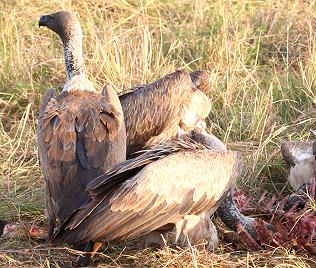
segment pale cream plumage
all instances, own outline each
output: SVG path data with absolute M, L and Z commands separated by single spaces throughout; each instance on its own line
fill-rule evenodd
M 163 144 L 153 148 L 136 158 L 117 165 L 91 183 L 89 187 L 92 198 L 91 202 L 70 218 L 68 222 L 64 224 L 53 240 L 54 245 L 62 242 L 99 241 L 109 241 L 115 239 L 131 239 L 141 236 L 158 229 L 170 223 L 175 224 L 180 221 L 187 215 L 200 215 L 219 205 L 221 201 L 235 182 L 242 169 L 242 160 L 239 154 L 231 151 L 221 152 L 209 150 L 202 146 L 194 143 L 180 141 L 176 141 L 169 144 Z
M 313 142 L 304 142 L 296 141 L 298 142 L 292 141 L 294 142 L 283 142 L 281 145 L 281 151 L 284 159 L 290 168 L 288 179 L 288 183 L 290 184 L 294 191 L 298 191 L 302 187 L 304 183 L 310 183 L 312 179 L 316 177 L 316 166 L 315 153 L 313 150 L 313 146 L 315 146 Z

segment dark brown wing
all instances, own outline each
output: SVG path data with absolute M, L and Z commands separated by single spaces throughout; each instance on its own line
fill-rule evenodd
M 44 116 L 46 108 L 48 104 L 51 100 L 51 99 L 55 99 L 58 95 L 58 91 L 56 89 L 52 88 L 46 91 L 43 97 L 42 103 L 39 110 L 39 118 L 42 118 Z M 39 161 L 41 164 L 41 158 L 40 160 L 41 155 L 39 151 L 38 150 Z
M 45 183 L 45 205 L 46 213 L 48 217 L 48 236 L 51 237 L 53 233 L 54 229 L 54 219 L 57 217 L 54 215 L 54 211 L 51 208 L 51 204 L 49 198 L 46 198 L 48 195 L 49 197 L 48 185 Z M 57 90 L 53 89 L 48 89 L 45 93 L 39 111 L 39 120 L 44 117 L 46 108 L 50 101 L 58 96 L 58 94 Z M 44 171 L 44 166 L 48 165 L 47 164 L 47 159 L 43 153 L 41 143 L 41 139 L 38 139 L 38 154 L 39 162 L 43 169 Z M 39 125 L 40 127 L 40 123 L 39 121 Z
M 50 89 L 48 89 L 45 93 L 43 98 L 42 103 L 40 107 L 39 113 L 39 117 L 42 117 L 44 114 L 46 107 L 51 100 L 52 98 L 56 98 L 58 95 L 58 91 L 56 89 L 52 88 Z
M 185 71 L 177 71 L 168 75 L 149 85 L 140 87 L 133 91 L 120 96 L 121 105 L 124 113 L 127 136 L 127 156 L 140 149 L 159 142 L 168 140 L 177 136 L 179 129 L 179 124 L 184 119 L 189 104 L 190 107 L 192 100 L 192 94 L 198 90 L 189 73 Z M 198 85 L 198 78 L 194 78 Z M 196 100 L 194 100 L 194 106 L 195 107 Z M 200 77 L 196 75 L 195 77 Z
M 180 220 L 186 214 L 199 214 L 211 208 L 216 204 L 232 186 L 241 170 L 241 157 L 235 152 L 213 152 L 205 150 L 198 150 L 179 151 L 148 164 L 130 178 L 129 173 L 119 188 L 115 190 L 113 194 L 107 195 L 108 191 L 98 191 L 98 187 L 105 187 L 102 183 L 96 188 L 92 188 L 93 201 L 75 215 L 54 238 L 53 244 L 58 244 L 64 242 L 72 243 L 82 241 L 95 240 L 132 239 L 145 234 L 169 223 L 174 223 Z M 106 181 L 111 180 L 111 176 L 104 178 Z M 120 176 L 125 176 L 123 171 Z
M 83 204 L 89 197 L 85 190 L 86 185 L 94 178 L 100 175 L 109 167 L 125 158 L 125 151 L 117 152 L 114 145 L 119 144 L 119 139 L 118 134 L 122 125 L 120 121 L 121 115 L 107 102 L 105 98 L 91 92 L 78 92 L 76 93 L 63 93 L 56 98 L 52 98 L 46 106 L 45 111 L 40 115 L 38 136 L 39 144 L 39 151 L 41 162 L 46 184 L 46 200 L 49 220 L 53 219 L 55 224 L 66 219 L 72 212 Z

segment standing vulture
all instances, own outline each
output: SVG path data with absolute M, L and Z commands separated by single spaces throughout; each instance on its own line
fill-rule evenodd
M 211 107 L 211 102 L 205 93 L 209 92 L 208 78 L 205 72 L 201 71 L 197 71 L 190 73 L 183 70 L 179 70 L 164 77 L 148 85 L 143 86 L 139 86 L 127 93 L 120 96 L 120 100 L 122 107 L 126 126 L 127 144 L 127 157 L 131 159 L 133 153 L 139 150 L 163 141 L 166 141 L 176 137 L 180 134 L 187 133 L 194 128 L 196 124 L 205 119 L 209 114 Z M 52 30 L 58 33 L 67 33 L 64 38 L 80 36 L 81 41 L 81 31 L 80 26 L 76 18 L 68 13 L 67 22 L 65 23 L 53 26 Z M 65 55 L 69 54 L 71 58 L 80 56 L 80 60 L 82 63 L 82 47 L 75 43 L 65 44 L 67 40 L 64 41 Z M 74 70 L 70 69 L 68 73 L 72 74 Z M 77 71 L 80 71 L 85 68 L 83 66 Z
M 195 216 L 199 217 L 198 221 L 201 225 L 201 215 L 205 221 L 204 227 L 209 228 L 203 232 L 202 237 L 209 237 L 209 243 L 218 243 L 214 237 L 214 229 L 210 222 L 210 216 L 221 203 L 241 172 L 242 166 L 242 159 L 239 153 L 231 151 L 221 151 L 210 150 L 202 144 L 203 140 L 195 142 L 183 136 L 183 138 L 159 144 L 147 150 L 135 158 L 115 165 L 105 173 L 88 184 L 87 189 L 91 197 L 91 201 L 74 213 L 68 220 L 64 222 L 54 236 L 51 242 L 55 245 L 65 242 L 69 244 L 88 241 L 104 242 L 104 241 L 133 239 L 147 234 L 153 231 L 170 231 L 175 224 L 178 237 L 184 229 L 186 222 Z
M 53 14 L 42 16 L 39 22 L 39 26 L 45 26 L 58 34 L 62 40 L 67 74 L 67 80 L 60 94 L 51 89 L 46 92 L 40 111 L 38 126 L 39 157 L 45 180 L 45 198 L 49 229 L 49 238 L 53 234 L 54 228 L 69 217 L 73 211 L 79 208 L 90 198 L 86 190 L 86 186 L 91 180 L 100 175 L 115 164 L 125 160 L 126 156 L 126 135 L 122 109 L 117 94 L 109 88 L 105 88 L 103 95 L 98 94 L 91 82 L 86 78 L 85 69 L 82 53 L 82 34 L 80 24 L 73 15 L 68 12 L 58 12 Z

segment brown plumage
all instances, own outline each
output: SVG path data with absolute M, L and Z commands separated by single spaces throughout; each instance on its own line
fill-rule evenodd
M 104 88 L 104 96 L 97 94 L 92 84 L 86 77 L 81 52 L 81 30 L 79 22 L 68 12 L 59 12 L 41 17 L 39 24 L 47 27 L 59 34 L 63 42 L 65 53 L 65 59 L 68 79 L 61 94 L 51 89 L 45 94 L 43 103 L 40 109 L 38 124 L 39 157 L 45 180 L 45 198 L 49 227 L 49 236 L 53 233 L 54 227 L 64 221 L 76 209 L 82 206 L 90 198 L 85 189 L 87 184 L 93 179 L 115 164 L 124 160 L 126 153 L 126 137 L 123 114 L 118 97 L 111 88 Z
M 138 150 L 160 142 L 169 140 L 176 137 L 182 132 L 188 132 L 193 129 L 199 120 L 204 120 L 209 114 L 211 107 L 211 103 L 209 99 L 205 94 L 208 90 L 208 84 L 207 75 L 202 71 L 198 71 L 191 73 L 181 70 L 168 75 L 151 84 L 138 87 L 132 91 L 120 96 L 123 111 L 125 120 L 127 136 L 127 154 L 130 158 L 132 153 Z
M 137 157 L 115 165 L 104 174 L 92 181 L 87 187 L 90 193 L 92 200 L 69 218 L 61 227 L 52 240 L 52 244 L 59 244 L 64 242 L 73 243 L 88 241 L 108 241 L 116 239 L 122 240 L 135 238 L 156 230 L 171 223 L 175 224 L 184 219 L 185 215 L 199 215 L 211 209 L 218 206 L 241 172 L 242 164 L 241 156 L 236 152 L 229 151 L 225 152 L 212 151 L 200 144 L 182 139 L 157 145 Z
M 208 76 L 205 71 L 199 70 L 196 71 L 192 72 L 191 71 L 190 75 L 193 85 L 194 86 L 195 86 L 201 91 L 205 94 L 209 94 L 210 89 L 209 86 L 209 80 Z
M 316 159 L 315 161 L 316 153 L 316 142 L 306 142 L 296 141 L 290 142 L 283 142 L 281 145 L 281 151 L 284 159 L 290 168 L 288 179 L 287 179 L 293 190 L 298 191 L 302 187 L 304 183 L 310 183 L 312 179 L 316 177 Z
M 191 73 L 184 71 L 177 71 L 166 76 L 148 85 L 140 86 L 136 87 L 129 92 L 119 97 L 122 105 L 126 127 L 127 137 L 127 153 L 128 157 L 133 157 L 132 153 L 139 150 L 160 142 L 169 140 L 176 137 L 181 133 L 191 131 L 197 122 L 206 118 L 210 112 L 211 104 L 209 98 L 205 95 L 209 93 L 209 83 L 207 74 L 203 71 L 199 70 Z M 69 42 L 65 36 L 61 36 L 64 44 L 65 52 L 65 58 L 67 70 L 67 76 L 80 75 L 84 69 L 83 59 L 81 53 L 82 47 L 80 43 L 78 46 L 78 32 L 82 33 L 76 18 L 66 11 L 61 16 L 67 16 L 67 32 L 59 25 L 49 26 L 56 32 L 66 32 L 72 37 L 73 41 Z M 51 17 L 47 16 L 39 23 L 45 25 L 51 22 Z

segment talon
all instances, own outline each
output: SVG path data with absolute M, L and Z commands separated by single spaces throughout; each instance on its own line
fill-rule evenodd
M 104 243 L 99 242 L 95 242 L 93 246 L 93 250 L 92 251 L 91 256 L 93 259 L 94 256 L 103 244 Z

